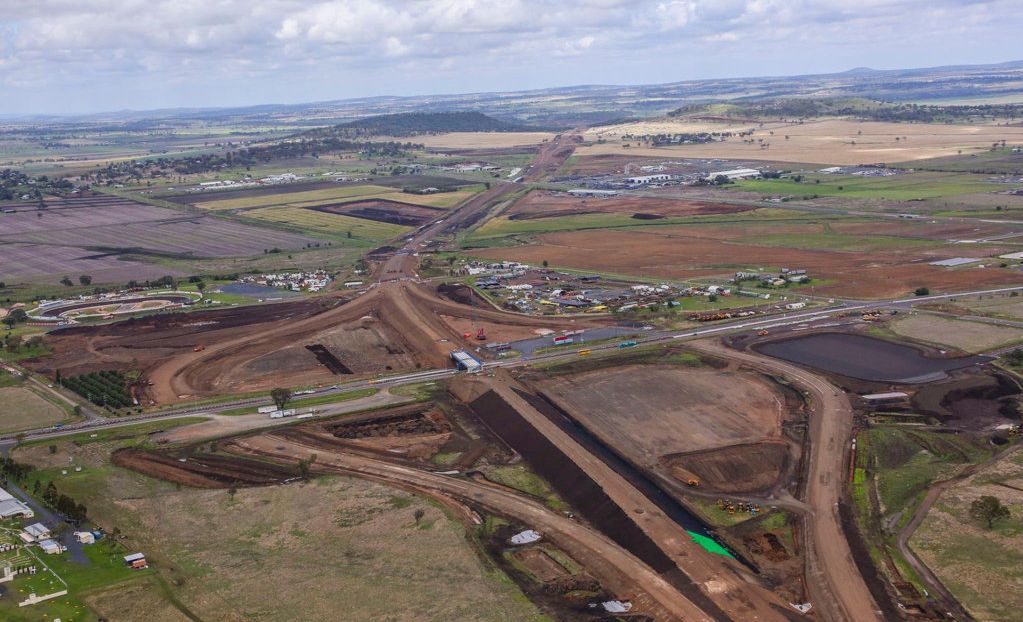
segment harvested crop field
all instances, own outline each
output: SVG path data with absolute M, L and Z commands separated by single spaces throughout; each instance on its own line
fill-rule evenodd
M 673 132 L 698 131 L 730 131 L 743 125 L 744 129 L 754 129 L 752 145 L 734 137 L 723 142 L 667 147 L 646 147 L 639 145 L 635 139 L 623 139 L 624 134 L 641 134 L 652 127 L 646 122 L 618 126 L 613 130 L 601 128 L 606 142 L 579 147 L 577 154 L 582 156 L 608 154 L 667 158 L 687 158 L 770 159 L 775 161 L 840 165 L 905 162 L 954 155 L 961 150 L 964 154 L 987 152 L 993 143 L 1005 140 L 1013 144 L 1023 143 L 1023 127 L 1006 127 L 998 125 L 968 125 L 867 122 L 840 120 L 822 120 L 795 124 L 770 122 L 764 124 L 735 122 L 701 123 L 697 131 L 687 119 L 659 124 L 656 129 L 664 130 L 673 125 L 679 128 Z M 761 139 L 770 146 L 763 149 L 757 139 Z M 623 142 L 632 144 L 627 148 L 623 147 Z
M 559 193 L 544 191 L 534 191 L 516 203 L 505 214 L 512 220 L 520 220 L 594 213 L 608 213 L 632 215 L 634 217 L 652 219 L 675 216 L 695 216 L 734 213 L 750 210 L 754 207 L 684 200 L 641 197 L 581 198 Z
M 713 449 L 778 437 L 786 414 L 785 401 L 766 380 L 748 372 L 664 365 L 630 365 L 587 372 L 535 382 L 539 389 L 591 432 L 639 466 L 654 467 L 667 455 Z
M 95 282 L 142 280 L 177 273 L 162 267 L 133 260 L 132 256 L 183 258 L 239 257 L 262 254 L 266 248 L 299 249 L 317 240 L 299 235 L 147 205 L 116 197 L 99 196 L 48 202 L 45 209 L 37 210 L 35 206 L 17 205 L 15 213 L 0 215 L 0 245 L 5 259 L 0 264 L 0 280 L 15 281 L 60 278 L 66 274 L 90 274 Z
M 803 228 L 762 227 L 760 235 L 775 234 L 775 238 L 758 239 L 755 231 L 732 227 L 669 226 L 626 230 L 572 231 L 541 234 L 533 244 L 473 250 L 473 254 L 485 258 L 512 260 L 537 265 L 546 260 L 553 266 L 612 273 L 674 278 L 690 278 L 716 275 L 731 276 L 735 271 L 786 266 L 807 269 L 813 278 L 826 281 L 815 285 L 815 293 L 864 298 L 881 298 L 902 296 L 923 285 L 934 291 L 953 291 L 969 288 L 1019 284 L 1018 272 L 994 267 L 947 269 L 927 264 L 943 252 L 928 246 L 922 249 L 902 248 L 901 241 L 887 242 L 849 236 L 845 241 L 855 249 L 869 243 L 870 252 L 821 248 L 793 248 L 794 245 L 814 243 L 814 239 L 804 235 Z M 999 249 L 992 247 L 956 247 L 961 252 L 994 253 Z M 720 236 L 742 238 L 731 240 Z
M 829 372 L 868 381 L 902 383 L 923 383 L 946 377 L 946 372 L 986 363 L 990 358 L 981 356 L 939 358 L 926 355 L 921 349 L 908 345 L 858 334 L 844 333 L 815 333 L 795 337 L 763 342 L 753 346 L 758 352 L 788 361 Z

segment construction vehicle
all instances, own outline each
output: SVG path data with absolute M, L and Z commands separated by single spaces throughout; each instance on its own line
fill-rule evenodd
M 487 338 L 485 331 L 485 328 L 481 326 L 481 327 L 478 328 L 476 335 L 476 340 L 481 341 L 485 341 Z
M 194 345 L 193 351 L 195 352 L 199 352 L 204 351 L 205 347 L 203 344 L 199 344 L 195 346 Z
M 692 478 L 691 478 L 687 481 L 687 485 L 694 488 L 699 487 L 700 483 L 698 479 Z
M 581 349 L 578 353 L 579 356 L 586 356 L 590 354 L 592 350 L 586 349 L 582 350 Z
M 759 337 L 760 336 L 767 336 L 769 335 L 769 331 L 765 329 L 758 332 Z

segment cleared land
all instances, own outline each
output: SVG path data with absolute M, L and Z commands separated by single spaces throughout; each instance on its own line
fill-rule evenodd
M 910 546 L 972 615 L 983 621 L 1002 621 L 1015 619 L 1023 603 L 1023 595 L 1018 588 L 1023 579 L 1023 487 L 1023 457 L 1017 451 L 1012 457 L 1001 460 L 943 492 L 911 539 Z M 994 495 L 1010 508 L 1011 517 L 996 523 L 994 530 L 988 530 L 969 517 L 968 509 L 972 501 L 984 495 Z
M 431 286 L 389 283 L 353 300 L 326 297 L 182 314 L 155 315 L 103 326 L 75 327 L 52 334 L 46 339 L 53 353 L 30 364 L 37 370 L 51 375 L 56 368 L 67 375 L 139 365 L 148 372 L 157 402 L 170 402 L 194 395 L 211 395 L 263 390 L 276 386 L 299 386 L 336 383 L 339 378 L 306 347 L 320 345 L 356 375 L 408 369 L 451 366 L 449 353 L 455 343 L 468 344 L 441 316 L 486 322 L 488 328 L 503 325 L 551 329 L 582 328 L 602 324 L 600 319 L 550 319 L 514 316 L 488 308 L 472 307 L 439 297 Z M 193 350 L 198 343 L 206 347 L 198 353 Z
M 0 403 L 4 404 L 0 415 L 0 433 L 6 433 L 20 430 L 45 427 L 63 420 L 67 417 L 66 413 L 60 408 L 27 388 L 14 386 L 0 387 Z
M 681 133 L 693 131 L 731 131 L 740 125 L 732 122 L 694 126 L 689 121 L 681 120 L 673 131 L 670 123 L 660 124 L 655 128 L 642 121 L 633 128 L 630 123 L 617 127 L 618 136 L 604 135 L 605 143 L 582 146 L 577 149 L 577 155 L 622 154 L 668 158 L 692 157 L 702 158 L 758 159 L 775 161 L 843 165 L 904 162 L 955 155 L 960 151 L 966 153 L 980 153 L 989 150 L 992 144 L 1004 140 L 1012 144 L 1023 144 L 1023 127 L 982 125 L 908 124 L 838 120 L 826 120 L 795 123 L 749 123 L 742 129 L 753 129 L 752 144 L 734 136 L 723 142 L 667 147 L 644 147 L 635 139 L 624 138 L 625 134 L 662 133 Z M 770 146 L 763 149 L 759 139 Z
M 655 470 L 683 484 L 694 478 L 706 489 L 724 493 L 766 490 L 774 486 L 790 462 L 790 445 L 781 435 L 782 424 L 788 414 L 786 400 L 766 380 L 750 372 L 665 365 L 629 365 L 552 378 L 534 384 L 584 427 L 633 463 L 645 469 Z
M 889 325 L 896 334 L 922 341 L 940 344 L 968 352 L 977 353 L 1018 342 L 1023 341 L 1023 329 L 1015 327 L 994 325 L 979 322 L 941 317 L 925 314 L 915 314 L 897 320 Z
M 824 281 L 815 284 L 816 293 L 851 297 L 878 298 L 903 295 L 923 285 L 935 291 L 943 291 L 1020 283 L 1018 274 L 1008 269 L 971 267 L 948 269 L 928 265 L 928 261 L 955 256 L 987 256 L 1001 252 L 1001 247 L 976 245 L 914 248 L 913 242 L 876 240 L 864 237 L 838 238 L 815 225 L 790 227 L 688 227 L 664 226 L 625 230 L 557 232 L 539 235 L 535 243 L 521 246 L 475 250 L 472 254 L 489 258 L 514 260 L 536 265 L 546 260 L 552 265 L 611 273 L 673 278 L 729 276 L 737 270 L 766 269 L 785 267 L 807 269 L 813 278 Z M 839 242 L 849 250 L 830 250 Z M 799 248 L 808 244 L 817 248 Z

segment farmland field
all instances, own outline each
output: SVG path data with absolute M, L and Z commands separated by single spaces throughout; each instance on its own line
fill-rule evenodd
M 1023 127 L 984 125 L 946 125 L 942 124 L 865 122 L 829 119 L 796 124 L 782 123 L 746 124 L 744 129 L 755 128 L 753 144 L 734 138 L 722 142 L 666 147 L 645 147 L 634 139 L 623 139 L 624 134 L 644 134 L 644 122 L 640 122 L 634 130 L 630 124 L 619 126 L 615 135 L 604 133 L 605 143 L 582 146 L 575 151 L 578 156 L 607 154 L 669 158 L 716 158 L 769 160 L 787 162 L 841 165 L 905 162 L 956 155 L 961 151 L 966 154 L 986 152 L 997 141 L 1005 140 L 1010 144 L 1023 144 Z M 704 127 L 699 131 L 729 131 L 742 124 L 729 122 Z M 666 126 L 658 126 L 659 132 L 690 132 L 690 122 L 680 118 L 677 130 L 671 130 Z M 770 146 L 764 149 L 757 139 L 761 139 Z
M 866 253 L 815 248 L 798 248 L 800 238 L 813 231 L 822 232 L 821 226 L 807 230 L 805 225 L 780 226 L 773 229 L 773 234 L 789 236 L 792 244 L 783 244 L 784 237 L 772 239 L 778 246 L 761 245 L 756 238 L 751 242 L 738 239 L 757 234 L 753 227 L 645 227 L 626 230 L 576 231 L 541 234 L 532 244 L 477 250 L 472 254 L 487 258 L 520 261 L 536 265 L 546 260 L 554 266 L 610 273 L 670 278 L 688 278 L 718 275 L 729 276 L 734 271 L 783 266 L 807 269 L 814 279 L 823 279 L 825 283 L 816 285 L 816 293 L 869 298 L 904 295 L 923 285 L 939 292 L 981 286 L 1013 285 L 1019 283 L 1018 274 L 1009 269 L 971 267 L 950 270 L 929 265 L 928 261 L 955 256 L 983 256 L 999 252 L 1000 247 L 979 245 L 915 249 L 912 243 L 902 247 L 883 240 L 885 250 Z M 853 246 L 864 242 L 847 240 Z
M 268 249 L 301 249 L 319 240 L 290 233 L 142 204 L 116 197 L 90 197 L 56 201 L 39 211 L 35 205 L 20 204 L 14 207 L 16 213 L 0 215 L 0 245 L 5 259 L 0 264 L 0 281 L 58 280 L 64 275 L 89 274 L 95 283 L 151 279 L 166 275 L 179 276 L 181 272 L 173 268 L 139 261 L 136 257 L 147 256 L 164 259 L 192 259 L 238 257 L 260 255 Z
M 389 240 L 410 230 L 409 227 L 309 209 L 293 207 L 266 207 L 245 212 L 247 217 L 295 226 L 306 230 L 317 231 L 334 235 L 345 235 L 350 231 L 353 238 L 375 242 Z
M 799 195 L 812 194 L 864 199 L 877 198 L 896 200 L 930 199 L 972 193 L 997 191 L 1005 188 L 987 181 L 989 176 L 958 173 L 910 173 L 884 177 L 874 177 L 831 175 L 810 175 L 798 183 L 790 179 L 744 180 L 737 183 L 737 189 L 750 190 L 770 195 Z
M 222 199 L 213 198 L 193 203 L 198 208 L 210 210 L 218 210 L 239 209 L 319 201 L 331 201 L 342 198 L 359 197 L 394 192 L 392 188 L 382 186 L 368 185 L 347 186 L 337 185 L 338 186 L 312 190 L 289 192 L 284 188 L 278 193 Z M 210 197 L 216 197 L 215 193 Z

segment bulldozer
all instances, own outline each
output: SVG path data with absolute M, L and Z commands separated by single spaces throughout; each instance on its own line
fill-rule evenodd
M 687 482 L 688 487 L 698 488 L 700 484 L 699 480 L 698 480 L 694 478 L 690 478 Z
M 769 331 L 765 329 L 764 330 L 760 330 L 758 333 L 759 336 L 765 336 L 769 335 Z
M 200 352 L 204 350 L 205 346 L 202 344 L 198 344 L 194 346 L 193 351 L 196 352 Z

